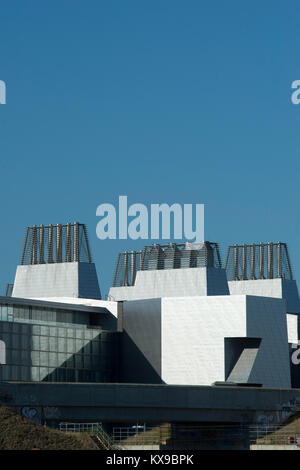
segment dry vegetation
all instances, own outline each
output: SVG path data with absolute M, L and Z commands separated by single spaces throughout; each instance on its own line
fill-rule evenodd
M 4 406 L 0 406 L 0 450 L 89 450 L 97 450 L 98 448 L 89 435 L 68 434 L 42 426 L 18 414 L 11 408 Z

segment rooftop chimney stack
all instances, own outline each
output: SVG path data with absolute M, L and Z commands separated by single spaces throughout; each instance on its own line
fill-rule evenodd
M 32 226 L 27 228 L 20 264 L 17 270 L 12 296 L 17 297 L 32 298 L 75 297 L 97 299 L 101 298 L 95 266 L 92 260 L 87 233 L 86 226 L 77 222 L 64 224 Z

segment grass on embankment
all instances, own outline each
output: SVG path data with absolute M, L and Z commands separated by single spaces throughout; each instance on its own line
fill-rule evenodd
M 4 406 L 0 406 L 0 450 L 98 450 L 98 448 L 89 435 L 78 435 L 66 434 L 60 431 L 51 429 L 35 423 L 27 418 L 20 415 L 11 408 Z

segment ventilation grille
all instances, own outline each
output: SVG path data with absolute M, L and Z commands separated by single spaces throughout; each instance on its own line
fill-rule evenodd
M 142 252 L 130 252 L 120 253 L 118 256 L 113 282 L 113 287 L 128 286 L 134 285 L 137 271 L 142 270 L 159 270 L 204 267 L 208 267 L 221 268 L 222 266 L 218 243 L 210 242 L 204 242 L 200 243 L 191 243 L 175 244 L 146 246 Z
M 275 243 L 265 243 L 245 245 L 237 245 L 229 246 L 227 256 L 225 267 L 227 275 L 227 279 L 236 281 L 241 280 L 270 279 L 276 278 L 293 279 L 292 270 L 286 243 L 279 242 Z
M 61 224 L 44 226 L 44 225 L 28 227 L 26 232 L 23 251 L 20 264 L 23 265 L 30 265 L 50 263 L 77 262 L 92 262 L 87 233 L 86 226 L 76 222 L 75 223 Z

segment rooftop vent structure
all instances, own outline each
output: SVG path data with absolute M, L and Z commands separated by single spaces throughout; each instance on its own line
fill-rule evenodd
M 134 285 L 137 271 L 164 270 L 201 267 L 222 268 L 220 253 L 218 244 L 213 242 L 206 241 L 201 243 L 184 243 L 180 244 L 172 243 L 165 245 L 156 244 L 144 247 L 143 251 L 137 252 L 125 252 L 118 255 L 116 267 L 113 280 L 113 287 L 130 286 Z
M 282 279 L 293 280 L 293 275 L 288 250 L 286 243 L 278 242 L 276 243 L 271 242 L 267 243 L 236 245 L 229 246 L 225 265 L 228 281 L 268 279 L 278 278 Z
M 44 298 L 67 297 L 101 299 L 100 291 L 95 266 L 92 260 L 87 233 L 86 226 L 77 222 L 64 224 L 32 226 L 27 228 L 20 264 L 17 268 L 14 285 L 12 291 L 12 297 L 29 298 Z
M 88 240 L 86 226 L 77 222 L 73 223 L 50 225 L 44 226 L 44 225 L 28 227 L 26 232 L 23 250 L 20 265 L 30 265 L 50 263 L 75 262 L 92 262 L 91 254 Z

